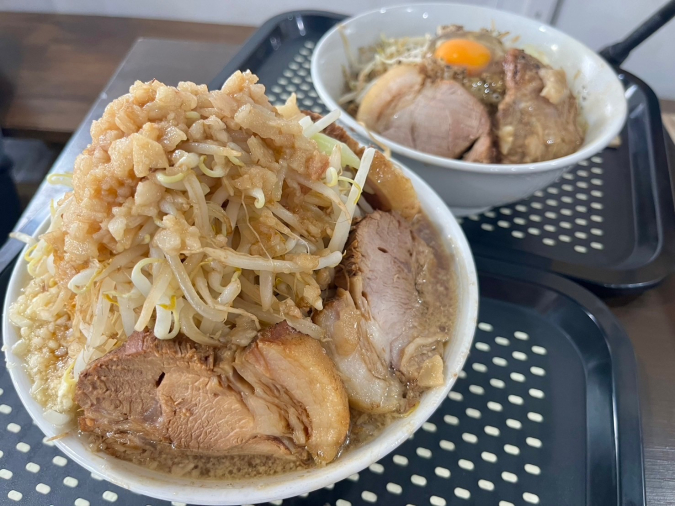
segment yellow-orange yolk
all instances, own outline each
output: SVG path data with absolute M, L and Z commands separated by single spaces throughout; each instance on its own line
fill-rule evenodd
M 471 74 L 479 72 L 487 66 L 491 59 L 491 53 L 487 47 L 479 43 L 469 39 L 461 39 L 457 38 L 448 40 L 439 45 L 435 51 L 434 56 L 439 59 L 450 65 L 465 67 Z

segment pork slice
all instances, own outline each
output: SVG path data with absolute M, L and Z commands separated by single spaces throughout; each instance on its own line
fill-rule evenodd
M 352 405 L 366 412 L 404 411 L 410 407 L 420 390 L 443 384 L 443 344 L 447 339 L 452 324 L 450 314 L 442 307 L 449 303 L 448 290 L 439 279 L 437 261 L 431 248 L 415 234 L 409 223 L 396 214 L 377 211 L 357 223 L 351 232 L 345 256 L 336 273 L 336 283 L 342 290 L 314 319 L 325 328 L 330 339 L 325 346 L 343 378 Z
M 529 163 L 550 160 L 571 154 L 580 148 L 584 140 L 584 133 L 579 121 L 578 101 L 570 91 L 563 71 L 553 69 L 521 50 L 512 49 L 507 52 L 504 62 L 506 85 L 506 92 L 503 100 L 499 105 L 495 120 L 495 125 L 500 155 L 502 163 Z
M 410 179 L 389 159 L 377 150 L 372 162 L 367 179 L 368 190 L 372 190 L 372 193 L 367 192 L 363 195 L 372 207 L 385 211 L 395 211 L 407 219 L 411 219 L 419 213 L 420 205 L 417 195 Z M 345 144 L 360 158 L 366 149 L 362 146 L 347 133 L 345 129 L 333 122 L 322 133 Z M 321 119 L 322 115 L 308 111 L 302 111 L 315 122 Z
M 133 334 L 123 346 L 96 361 L 80 374 L 75 398 L 85 413 L 78 419 L 81 430 L 120 440 L 131 434 L 161 445 L 199 455 L 259 454 L 304 459 L 308 452 L 318 463 L 328 462 L 336 456 L 346 436 L 349 424 L 348 402 L 344 388 L 329 358 L 315 340 L 294 330 L 284 322 L 260 333 L 256 340 L 247 348 L 213 348 L 197 344 L 182 336 L 166 341 L 157 340 L 151 332 Z M 326 409 L 333 416 L 327 417 L 321 409 Z
M 491 122 L 486 108 L 458 82 L 448 79 L 426 79 L 418 67 L 408 66 L 396 66 L 380 77 L 364 97 L 359 109 L 357 119 L 385 137 L 401 144 L 431 154 L 451 158 L 460 158 L 478 142 L 483 146 L 492 143 Z M 493 161 L 490 150 L 482 149 L 482 156 L 472 156 L 472 161 Z

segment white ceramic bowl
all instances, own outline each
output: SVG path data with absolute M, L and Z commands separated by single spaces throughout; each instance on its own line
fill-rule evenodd
M 582 112 L 589 126 L 583 146 L 575 153 L 555 160 L 528 164 L 479 164 L 427 154 L 375 135 L 378 141 L 389 146 L 397 158 L 428 181 L 458 216 L 519 200 L 550 184 L 569 168 L 600 151 L 620 132 L 625 120 L 627 108 L 623 87 L 611 67 L 593 51 L 569 36 L 541 22 L 499 10 L 465 4 L 430 3 L 389 7 L 367 12 L 342 22 L 343 32 L 354 52 L 361 47 L 373 45 L 383 33 L 389 37 L 420 36 L 427 33 L 434 34 L 438 25 L 459 24 L 470 30 L 494 27 L 511 35 L 504 40 L 506 45 L 531 51 L 555 68 L 565 69 L 572 91 L 580 100 Z M 347 67 L 347 57 L 337 26 L 324 35 L 312 55 L 311 73 L 318 95 L 330 110 L 342 108 L 336 103 L 345 90 L 343 67 Z M 343 111 L 341 121 L 364 138 L 367 134 L 357 121 Z
M 451 338 L 445 350 L 445 385 L 428 391 L 423 394 L 419 407 L 409 416 L 395 421 L 370 443 L 347 454 L 325 467 L 254 480 L 231 482 L 179 478 L 151 471 L 87 449 L 75 434 L 55 441 L 56 445 L 69 457 L 90 471 L 97 473 L 112 483 L 135 492 L 164 500 L 206 505 L 224 505 L 265 502 L 299 495 L 334 483 L 364 469 L 390 452 L 402 443 L 428 419 L 447 396 L 465 362 L 472 344 L 478 309 L 478 290 L 476 273 L 470 249 L 461 229 L 447 207 L 435 192 L 419 177 L 404 168 L 414 185 L 427 215 L 441 233 L 444 244 L 454 256 L 458 295 L 457 317 Z M 22 287 L 30 280 L 22 254 L 13 271 L 4 303 L 3 331 L 8 371 L 20 398 L 33 419 L 46 436 L 51 437 L 63 432 L 63 428 L 54 426 L 45 419 L 42 407 L 29 395 L 31 384 L 20 359 L 12 354 L 11 348 L 19 338 L 18 330 L 8 321 L 8 308 L 20 294 Z M 48 223 L 44 223 L 37 233 L 46 231 Z

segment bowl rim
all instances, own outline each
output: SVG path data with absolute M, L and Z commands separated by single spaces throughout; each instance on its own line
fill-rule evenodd
M 432 2 L 411 4 L 399 4 L 370 10 L 340 21 L 324 34 L 316 45 L 312 54 L 310 69 L 312 81 L 318 95 L 329 110 L 341 110 L 340 120 L 363 136 L 373 138 L 379 143 L 388 147 L 395 153 L 426 164 L 468 172 L 486 173 L 519 174 L 541 172 L 572 166 L 604 149 L 622 130 L 627 114 L 627 102 L 622 92 L 623 99 L 618 105 L 618 112 L 611 120 L 595 141 L 566 156 L 547 161 L 517 164 L 506 164 L 469 162 L 430 154 L 408 147 L 388 139 L 376 133 L 365 129 L 330 96 L 321 78 L 321 71 L 319 67 L 319 55 L 330 39 L 336 37 L 340 28 L 363 18 L 376 15 L 383 15 L 390 11 L 405 10 L 410 13 L 432 7 L 442 7 L 450 10 L 457 9 L 470 10 L 517 20 L 538 28 L 541 32 L 548 32 L 568 44 L 576 45 L 578 52 L 583 52 L 613 76 L 615 85 L 624 88 L 612 67 L 594 51 L 580 41 L 545 23 L 517 14 L 488 7 L 468 4 Z
M 114 484 L 137 493 L 163 500 L 209 505 L 257 503 L 283 499 L 312 491 L 330 485 L 364 469 L 388 454 L 405 441 L 438 409 L 449 393 L 465 363 L 473 342 L 478 312 L 478 280 L 471 251 L 463 231 L 447 206 L 429 185 L 403 165 L 399 164 L 413 183 L 423 209 L 440 234 L 444 244 L 455 258 L 457 294 L 460 309 L 452 335 L 457 343 L 452 350 L 446 347 L 446 381 L 444 385 L 427 391 L 414 412 L 407 417 L 396 432 L 382 435 L 325 467 L 279 475 L 273 484 L 262 484 L 263 479 L 241 481 L 176 479 L 169 474 L 154 472 L 127 462 L 86 449 L 77 435 L 71 434 L 54 442 L 57 447 L 78 464 Z M 2 328 L 4 337 L 6 366 L 15 389 L 24 407 L 40 430 L 49 438 L 63 432 L 44 418 L 44 409 L 30 396 L 30 384 L 22 360 L 13 354 L 12 347 L 19 337 L 18 331 L 9 320 L 9 308 L 21 292 L 28 277 L 24 255 L 29 246 L 25 246 L 13 269 L 4 301 Z M 49 216 L 36 231 L 35 237 L 45 232 L 50 220 Z

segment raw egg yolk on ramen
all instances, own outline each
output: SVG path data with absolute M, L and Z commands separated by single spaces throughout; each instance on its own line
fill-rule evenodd
M 486 46 L 473 40 L 468 39 L 454 38 L 441 43 L 435 50 L 434 56 L 449 65 L 465 67 L 470 74 L 480 73 L 490 62 L 491 58 L 491 52 Z

